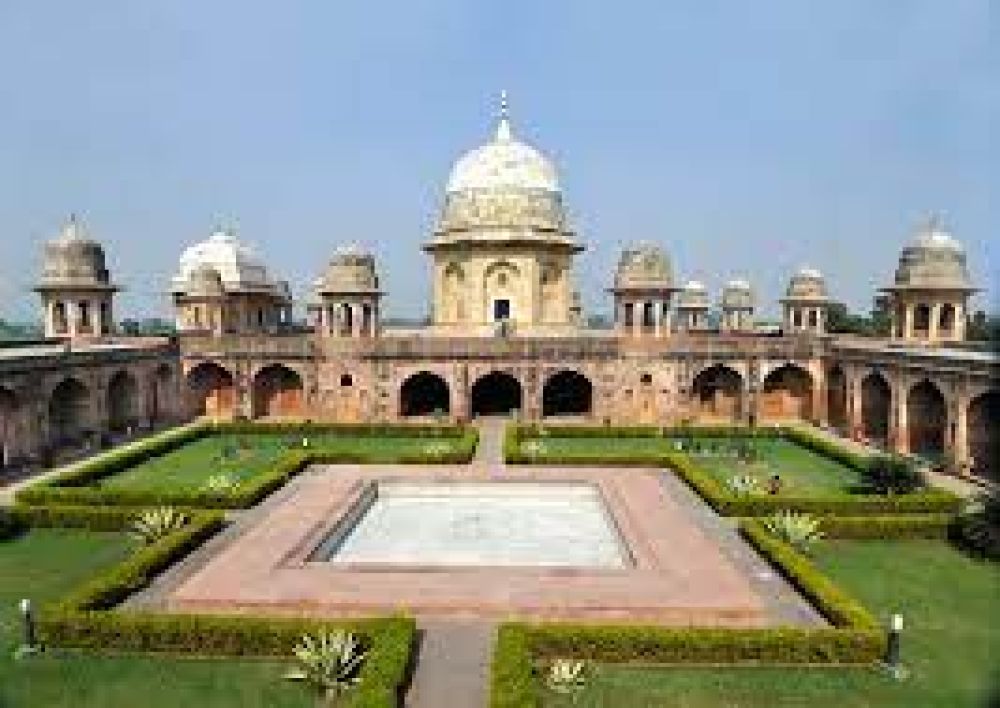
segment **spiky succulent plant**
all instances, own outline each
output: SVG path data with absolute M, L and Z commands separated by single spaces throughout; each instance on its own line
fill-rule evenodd
M 322 630 L 315 637 L 306 633 L 292 650 L 298 665 L 284 675 L 286 679 L 308 683 L 325 700 L 332 701 L 356 685 L 359 680 L 358 673 L 365 658 L 365 651 L 357 637 L 352 633 L 341 630 Z
M 188 516 L 174 507 L 163 506 L 142 511 L 133 521 L 131 525 L 131 535 L 146 545 L 152 544 L 187 524 Z
M 789 511 L 779 511 L 764 519 L 763 524 L 770 532 L 796 548 L 805 551 L 814 543 L 823 538 L 824 534 L 820 529 L 821 520 L 806 513 L 800 513 Z

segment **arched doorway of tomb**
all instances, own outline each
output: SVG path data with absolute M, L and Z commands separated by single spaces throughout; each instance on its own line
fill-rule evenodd
M 1000 429 L 1000 391 L 990 390 L 973 399 L 969 406 L 967 420 L 969 453 L 971 457 L 972 471 L 977 475 L 1000 483 Z
M 944 397 L 936 385 L 924 378 L 909 390 L 906 401 L 907 411 L 907 425 L 909 433 L 909 449 L 910 453 L 936 456 L 941 454 L 944 450 L 947 421 L 947 407 Z
M 473 385 L 471 391 L 470 412 L 474 415 L 486 415 L 507 414 L 522 407 L 522 392 L 521 385 L 515 377 L 505 372 L 494 371 L 477 379 Z
M 138 422 L 139 397 L 138 386 L 134 376 L 126 370 L 118 370 L 108 382 L 107 393 L 108 427 L 113 432 L 123 432 Z
M 90 422 L 89 409 L 89 389 L 76 378 L 65 378 L 53 390 L 48 403 L 49 427 L 49 441 L 52 446 L 57 447 L 80 442 L 86 433 Z
M 173 400 L 174 372 L 168 364 L 160 364 L 153 373 L 150 383 L 149 408 L 149 419 L 152 424 L 156 424 L 164 422 L 170 416 L 171 402 Z
M 19 401 L 14 392 L 6 388 L 0 386 L 0 469 L 4 468 L 13 460 L 15 453 L 15 443 L 17 434 L 16 421 L 19 410 Z
M 399 399 L 399 411 L 401 417 L 440 415 L 446 415 L 450 413 L 450 394 L 448 385 L 444 378 L 439 375 L 426 371 L 422 371 L 406 378 L 401 385 Z
M 215 362 L 203 362 L 194 367 L 186 376 L 188 407 L 191 414 L 197 416 L 204 415 L 216 417 L 227 417 L 233 414 L 236 401 L 236 392 L 233 374 Z
M 585 375 L 573 370 L 561 370 L 549 377 L 543 387 L 542 416 L 575 416 L 588 415 L 592 412 L 593 402 L 593 387 L 591 382 Z
M 741 395 L 743 387 L 743 380 L 740 374 L 730 367 L 721 364 L 717 364 L 700 371 L 694 378 L 691 389 L 691 395 L 697 411 L 701 415 L 716 418 L 738 418 L 741 411 Z
M 872 371 L 862 380 L 861 389 L 861 406 L 862 428 L 865 438 L 885 445 L 888 440 L 890 416 L 891 394 L 891 388 L 880 373 Z
M 761 418 L 784 419 L 790 418 L 808 420 L 812 415 L 812 378 L 808 371 L 795 364 L 787 363 L 770 372 L 764 379 L 762 392 L 759 401 L 759 414 Z
M 827 371 L 827 414 L 830 425 L 844 435 L 849 434 L 849 425 L 847 413 L 847 383 L 845 373 L 839 365 L 835 365 Z
M 300 375 L 292 369 L 282 364 L 271 364 L 259 370 L 253 380 L 253 417 L 296 417 L 303 415 L 303 383 Z

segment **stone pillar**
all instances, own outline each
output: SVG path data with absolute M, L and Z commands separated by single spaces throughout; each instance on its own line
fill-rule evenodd
M 669 303 L 668 308 L 665 313 L 665 335 L 668 339 L 670 337 L 673 330 L 673 310 L 669 308 Z
M 632 306 L 632 329 L 631 333 L 633 337 L 639 336 L 641 329 L 643 317 L 642 307 L 641 303 L 633 301 Z
M 904 314 L 903 339 L 908 340 L 912 340 L 914 335 L 913 329 L 914 319 L 914 304 L 909 302 L 904 304 Z
M 955 341 L 965 341 L 966 323 L 966 307 L 965 302 L 955 303 L 955 318 L 953 330 L 953 336 Z
M 935 302 L 930 309 L 930 320 L 928 324 L 928 342 L 935 343 L 938 339 L 939 325 L 941 310 L 942 306 L 940 302 Z
M 812 399 L 812 416 L 813 420 L 827 426 L 829 422 L 828 417 L 827 394 L 828 394 L 825 377 L 822 365 L 817 366 L 813 376 Z
M 907 408 L 907 384 L 906 379 L 894 381 L 891 387 L 892 395 L 891 408 L 893 412 L 890 429 L 891 437 L 891 446 L 894 451 L 901 454 L 909 453 L 909 438 Z
M 653 303 L 653 334 L 654 338 L 659 338 L 661 335 L 661 308 L 659 303 Z
M 960 468 L 966 463 L 970 461 L 970 453 L 968 437 L 968 412 L 970 400 L 965 391 L 961 390 L 956 393 L 956 405 L 954 413 L 954 438 L 952 448 L 953 455 Z
M 899 324 L 897 310 L 899 309 L 894 301 L 889 304 L 890 330 L 890 339 L 894 340 L 898 338 L 899 334 Z

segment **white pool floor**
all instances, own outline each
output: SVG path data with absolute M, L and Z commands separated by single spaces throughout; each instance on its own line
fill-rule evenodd
M 541 566 L 622 568 L 628 566 L 627 555 L 597 487 L 588 483 L 460 482 L 380 482 L 376 500 L 336 548 L 327 562 L 338 564 L 364 563 L 457 566 Z

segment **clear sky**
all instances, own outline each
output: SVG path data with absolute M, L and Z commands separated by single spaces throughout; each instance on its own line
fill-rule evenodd
M 876 287 L 890 280 L 899 250 L 926 211 L 939 210 L 967 250 L 975 281 L 989 288 L 978 303 L 996 302 L 1000 223 L 1000 3 L 981 0 L 786 2 L 659 1 L 329 2 L 3 0 L 0 4 L 0 317 L 23 319 L 36 316 L 32 286 L 42 244 L 74 210 L 108 249 L 113 275 L 126 289 L 118 314 L 168 313 L 167 284 L 183 247 L 205 237 L 218 219 L 230 220 L 300 297 L 339 243 L 358 242 L 376 251 L 393 315 L 422 315 L 429 297 L 428 260 L 419 250 L 433 223 L 451 163 L 491 132 L 499 89 L 509 90 L 515 131 L 555 159 L 579 236 L 590 247 L 579 262 L 578 280 L 590 311 L 608 311 L 607 287 L 620 246 L 636 239 L 664 244 L 679 278 L 699 277 L 714 290 L 736 274 L 749 277 L 770 312 L 791 270 L 805 264 L 822 268 L 836 297 L 867 311 Z

